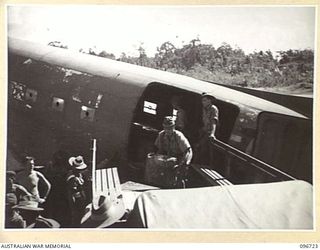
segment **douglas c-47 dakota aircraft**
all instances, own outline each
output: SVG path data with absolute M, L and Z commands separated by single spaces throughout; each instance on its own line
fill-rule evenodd
M 8 38 L 8 109 L 7 132 L 7 170 L 19 171 L 24 168 L 20 159 L 24 155 L 33 155 L 37 163 L 51 169 L 68 166 L 67 158 L 77 155 L 83 156 L 92 172 L 92 216 L 99 206 L 99 201 L 94 197 L 103 195 L 109 196 L 111 204 L 106 213 L 115 219 L 110 223 L 85 224 L 86 227 L 107 227 L 162 229 L 268 229 L 288 229 L 292 230 L 313 229 L 312 121 L 309 117 L 276 103 L 223 86 L 180 75 L 53 47 L 16 39 Z M 145 177 L 146 160 L 148 153 L 152 152 L 155 139 L 162 128 L 163 117 L 176 113 L 170 102 L 173 96 L 182 96 L 183 107 L 188 117 L 188 138 L 193 146 L 201 125 L 201 95 L 204 91 L 216 97 L 216 105 L 219 110 L 219 124 L 215 139 L 209 147 L 216 159 L 205 166 L 192 162 L 182 187 L 170 188 L 146 182 Z M 64 159 L 61 167 L 55 164 L 57 159 Z

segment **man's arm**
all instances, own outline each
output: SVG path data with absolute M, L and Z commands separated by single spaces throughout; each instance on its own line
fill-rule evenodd
M 182 155 L 181 159 L 179 160 L 178 165 L 180 165 L 189 164 L 191 161 L 193 156 L 193 152 L 190 144 L 188 140 L 183 134 L 184 133 L 178 133 L 178 138 L 177 138 L 179 142 L 180 151 L 183 152 Z
M 213 105 L 211 106 L 210 119 L 210 131 L 208 131 L 209 140 L 210 139 L 215 139 L 215 135 L 218 122 L 218 112 L 219 114 L 217 107 Z
M 209 132 L 209 138 L 215 139 L 215 134 L 217 126 L 217 120 L 214 120 L 211 125 L 211 128 Z
M 181 158 L 181 159 L 178 164 L 179 165 L 181 166 L 182 165 L 188 164 L 187 165 L 191 162 L 193 155 L 192 149 L 191 147 L 186 150 Z
M 46 200 L 48 195 L 49 195 L 51 189 L 51 185 L 50 183 L 45 177 L 42 173 L 38 172 L 37 173 L 37 174 L 40 180 L 44 183 L 46 187 L 46 191 L 44 196 L 42 199 L 40 196 L 40 203 L 42 203 Z
M 26 188 L 21 185 L 17 184 L 13 184 L 14 187 L 19 194 L 19 195 L 24 196 L 31 196 L 33 195 L 29 192 L 28 192 Z

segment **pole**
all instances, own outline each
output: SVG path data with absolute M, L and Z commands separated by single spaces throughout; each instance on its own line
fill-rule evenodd
M 96 171 L 96 139 L 93 139 L 92 156 L 92 194 L 93 196 L 91 197 L 95 197 L 96 183 L 96 175 L 95 177 Z

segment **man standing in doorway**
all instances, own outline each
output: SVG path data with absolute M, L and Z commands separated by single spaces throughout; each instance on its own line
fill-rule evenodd
M 199 141 L 197 145 L 197 150 L 195 162 L 200 164 L 204 164 L 211 165 L 213 160 L 212 151 L 210 145 L 216 138 L 216 132 L 219 119 L 219 112 L 217 107 L 213 104 L 216 99 L 211 95 L 206 93 L 202 93 L 201 99 L 202 105 L 202 121 L 203 125 L 200 131 L 200 137 Z

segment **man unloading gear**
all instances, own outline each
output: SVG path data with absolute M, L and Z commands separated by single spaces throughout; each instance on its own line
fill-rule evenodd
M 147 182 L 151 184 L 163 187 L 185 187 L 184 179 L 180 184 L 178 179 L 182 177 L 181 176 L 182 172 L 186 173 L 187 169 L 187 165 L 191 162 L 192 156 L 192 150 L 189 142 L 182 132 L 175 130 L 175 122 L 174 118 L 170 116 L 165 116 L 163 123 L 163 130 L 159 133 L 155 143 L 156 150 L 156 154 L 152 153 L 148 154 L 147 161 L 145 177 Z

